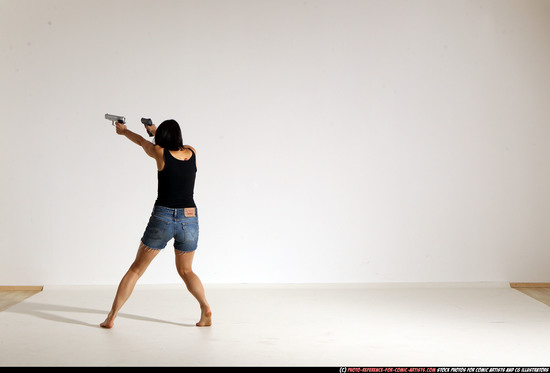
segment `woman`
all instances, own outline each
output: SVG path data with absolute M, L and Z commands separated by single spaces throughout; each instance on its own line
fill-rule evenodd
M 175 120 L 166 120 L 157 129 L 154 125 L 147 127 L 154 136 L 155 140 L 154 144 L 128 129 L 124 124 L 116 123 L 116 133 L 125 136 L 130 140 L 143 148 L 147 155 L 155 159 L 158 171 L 158 194 L 152 214 L 144 233 L 134 262 L 120 282 L 111 310 L 106 319 L 100 326 L 106 328 L 112 328 L 116 317 L 119 311 L 131 294 L 137 281 L 143 274 L 156 255 L 165 247 L 168 241 L 174 238 L 174 245 L 177 271 L 182 278 L 191 294 L 198 300 L 201 310 L 201 316 L 196 326 L 210 326 L 212 322 L 212 312 L 205 296 L 204 288 L 199 278 L 192 270 L 192 263 L 198 240 L 198 215 L 193 196 L 196 171 L 196 150 L 190 146 L 184 146 L 180 126 Z

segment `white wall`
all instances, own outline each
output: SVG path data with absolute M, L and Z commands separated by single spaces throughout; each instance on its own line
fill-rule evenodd
M 252 0 L 150 1 L 123 0 L 1 0 L 0 5 L 1 207 L 0 284 L 116 284 L 132 261 L 156 195 L 155 163 L 133 144 L 115 134 L 104 113 L 125 115 L 132 130 L 141 131 L 140 116 L 161 120 L 174 118 L 182 124 L 185 141 L 198 149 L 196 196 L 201 222 L 201 237 L 194 267 L 205 283 L 262 282 L 391 282 L 550 281 L 550 241 L 550 1 L 538 1 Z M 159 255 L 141 281 L 145 283 L 178 283 L 171 249 Z

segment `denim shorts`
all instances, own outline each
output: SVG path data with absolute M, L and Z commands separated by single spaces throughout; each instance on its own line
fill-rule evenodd
M 199 230 L 197 208 L 169 208 L 161 206 L 155 206 L 153 210 L 147 226 L 141 240 L 144 245 L 152 249 L 164 249 L 169 241 L 174 237 L 174 249 L 184 252 L 191 252 L 197 249 Z M 190 209 L 193 214 L 188 214 Z M 184 213 L 187 209 L 188 213 Z

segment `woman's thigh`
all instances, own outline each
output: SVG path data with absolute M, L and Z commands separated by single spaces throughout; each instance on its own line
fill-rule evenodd
M 175 249 L 175 257 L 176 265 L 177 269 L 180 274 L 190 272 L 192 271 L 192 265 L 195 252 L 196 251 L 186 252 Z
M 145 271 L 149 265 L 160 251 L 160 250 L 156 249 L 152 249 L 146 246 L 142 243 L 140 243 L 136 257 L 131 267 L 132 270 L 137 273 L 141 276 Z

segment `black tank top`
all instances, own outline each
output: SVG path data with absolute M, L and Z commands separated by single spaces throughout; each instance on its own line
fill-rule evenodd
M 162 171 L 158 171 L 158 196 L 155 205 L 171 208 L 177 208 L 196 207 L 194 200 L 194 187 L 197 168 L 196 165 L 195 155 L 191 148 L 192 156 L 186 161 L 178 160 L 171 154 L 169 150 L 164 149 L 164 157 L 165 165 Z

